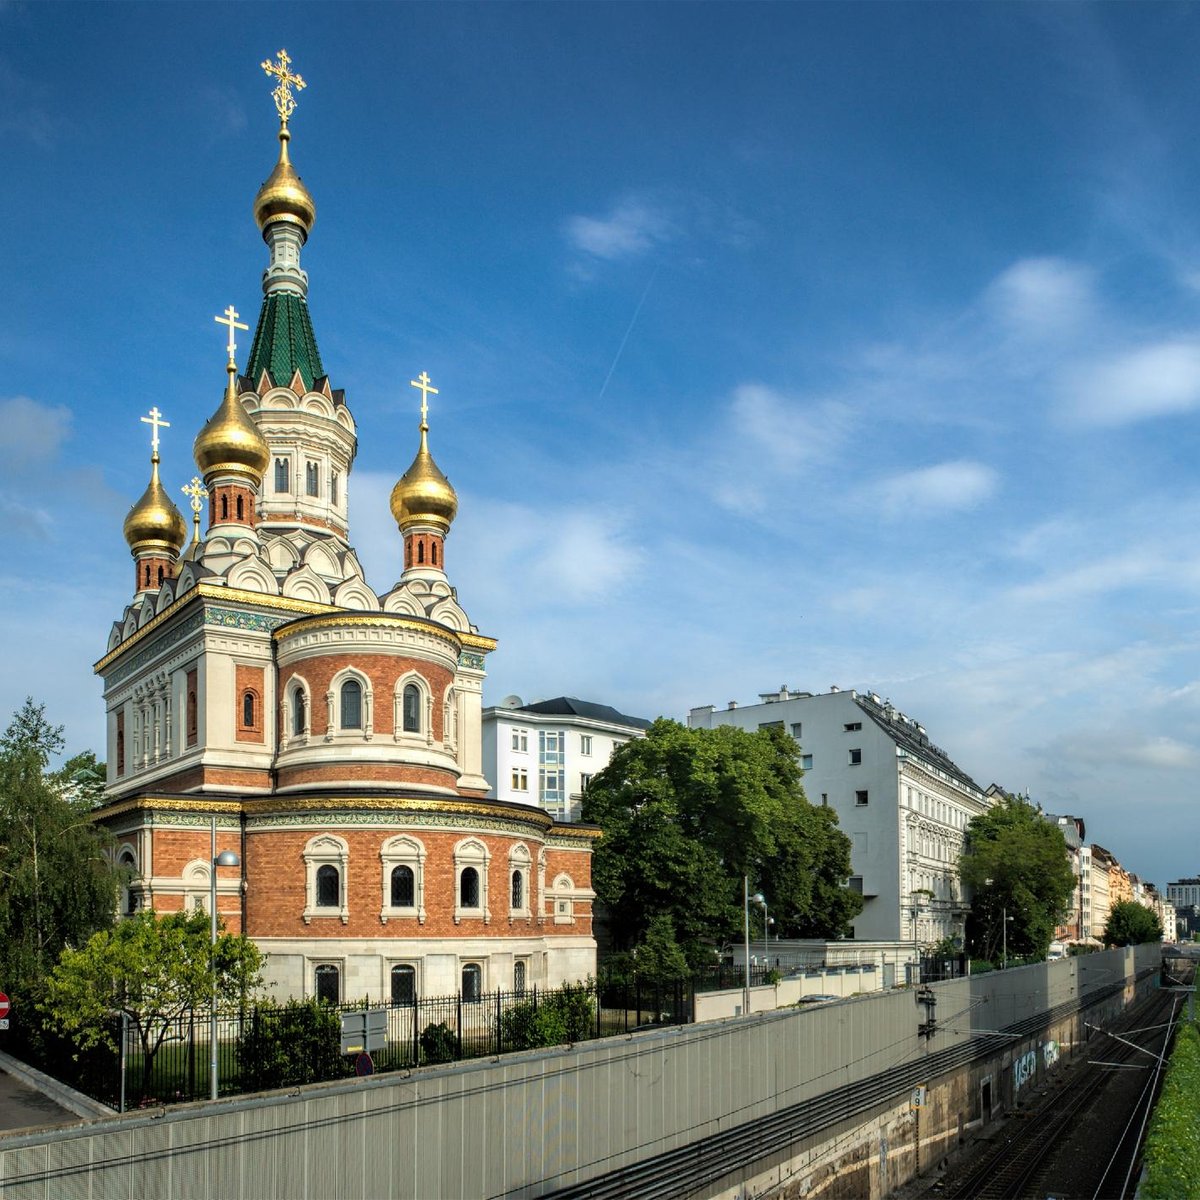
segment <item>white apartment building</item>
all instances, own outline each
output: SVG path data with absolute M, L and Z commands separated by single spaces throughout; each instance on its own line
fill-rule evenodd
M 607 705 L 565 697 L 524 704 L 518 696 L 509 696 L 498 706 L 483 710 L 483 771 L 490 784 L 488 798 L 540 806 L 560 821 L 579 821 L 582 796 L 594 775 L 607 766 L 615 747 L 644 734 L 651 721 L 628 716 Z
M 1188 877 L 1173 882 L 1169 882 L 1166 886 L 1167 899 L 1177 908 L 1200 905 L 1200 877 Z
M 876 694 L 833 688 L 827 693 L 791 692 L 785 687 L 759 696 L 759 703 L 740 707 L 734 702 L 720 712 L 710 705 L 690 710 L 688 726 L 703 729 L 725 724 L 751 730 L 774 725 L 785 729 L 799 744 L 808 801 L 833 807 L 852 845 L 850 886 L 862 893 L 866 905 L 853 925 L 855 940 L 910 941 L 930 946 L 948 937 L 962 937 L 969 902 L 958 877 L 958 863 L 968 822 L 992 804 L 981 788 L 927 737 L 925 728 Z

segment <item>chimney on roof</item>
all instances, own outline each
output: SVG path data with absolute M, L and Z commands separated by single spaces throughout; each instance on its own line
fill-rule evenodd
M 840 692 L 840 688 L 836 685 L 830 685 L 830 694 L 835 694 Z
M 727 710 L 735 710 L 738 706 L 738 702 L 735 700 L 729 700 L 727 706 Z
M 781 684 L 779 691 L 779 698 L 782 702 L 789 698 L 789 692 L 786 684 Z

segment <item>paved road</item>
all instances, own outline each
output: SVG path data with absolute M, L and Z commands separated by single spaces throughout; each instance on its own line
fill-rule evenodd
M 0 1072 L 0 1131 L 76 1123 L 80 1118 L 37 1091 L 29 1087 L 10 1075 Z

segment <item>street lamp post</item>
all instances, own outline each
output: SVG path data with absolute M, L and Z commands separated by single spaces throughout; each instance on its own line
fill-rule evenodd
M 769 966 L 769 925 L 768 906 L 762 893 L 756 893 L 751 898 L 752 901 L 762 906 L 764 913 L 764 964 Z
M 223 851 L 218 855 L 216 851 L 216 814 L 211 817 L 210 858 L 210 963 L 211 985 L 210 1010 L 210 1099 L 218 1099 L 218 1070 L 217 987 L 216 958 L 215 953 L 217 937 L 217 902 L 216 879 L 217 867 L 240 866 L 240 857 L 232 851 Z
M 1008 916 L 1006 907 L 1002 907 L 1002 969 L 1007 970 L 1007 925 L 1013 918 Z
M 744 963 L 743 1014 L 748 1015 L 750 1007 L 750 984 L 749 980 L 750 964 L 749 909 L 748 875 L 744 875 Z

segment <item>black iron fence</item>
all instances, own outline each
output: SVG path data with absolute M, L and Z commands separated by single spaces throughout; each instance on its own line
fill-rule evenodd
M 348 1077 L 367 1065 L 375 1071 L 389 1071 L 609 1036 L 657 1025 L 690 1023 L 693 1018 L 693 987 L 686 981 L 666 985 L 636 981 L 572 984 L 555 990 L 484 993 L 477 1000 L 459 996 L 421 997 L 395 1004 L 331 1005 L 315 1001 L 263 1004 L 217 1014 L 215 1059 L 219 1095 L 231 1095 Z M 114 1016 L 107 1041 L 81 1056 L 72 1044 L 51 1034 L 30 1045 L 7 1047 L 64 1082 L 120 1111 L 207 1098 L 211 1093 L 213 1050 L 209 1012 L 195 1011 L 145 1031 L 130 1020 Z M 343 1054 L 342 1015 L 368 1008 L 385 1012 L 386 1032 L 366 1065 L 357 1053 Z

